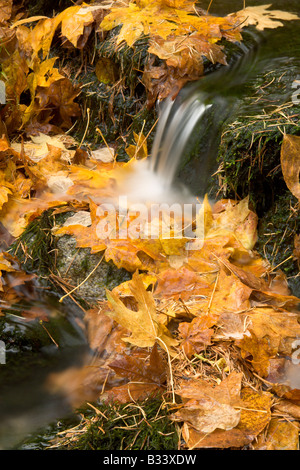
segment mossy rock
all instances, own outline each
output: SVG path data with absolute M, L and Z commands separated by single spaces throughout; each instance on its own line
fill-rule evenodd
M 280 153 L 283 137 L 283 133 L 299 135 L 300 131 L 299 117 L 300 105 L 292 102 L 292 96 L 293 92 L 292 83 L 297 79 L 300 67 L 296 60 L 286 59 L 281 59 L 276 70 L 268 70 L 259 75 L 248 84 L 249 92 L 247 96 L 236 103 L 235 109 L 223 128 L 218 155 L 219 169 L 218 178 L 222 177 L 222 185 L 219 193 L 226 197 L 236 198 L 242 198 L 249 194 L 252 204 L 260 217 L 272 207 L 277 195 L 282 193 L 286 188 L 283 178 L 280 163 Z
M 143 66 L 148 56 L 147 48 L 148 44 L 148 38 L 144 37 L 137 41 L 133 48 L 123 44 L 121 48 L 116 46 L 116 36 L 119 28 L 115 28 L 113 31 L 109 32 L 104 40 L 99 43 L 95 42 L 94 38 L 90 38 L 89 43 L 83 51 L 84 57 L 88 58 L 88 64 L 85 68 L 85 73 L 78 73 L 82 66 L 83 59 L 78 52 L 74 51 L 73 56 L 69 58 L 74 84 L 81 85 L 81 92 L 78 98 L 82 111 L 82 115 L 74 128 L 73 136 L 80 142 L 84 135 L 84 143 L 94 149 L 107 143 L 113 146 L 117 152 L 118 161 L 127 161 L 128 157 L 125 150 L 128 145 L 134 143 L 133 133 L 143 132 L 145 136 L 150 132 L 157 118 L 156 108 L 148 109 L 146 103 L 147 98 L 145 88 L 142 82 L 142 74 Z M 154 133 L 150 133 L 147 141 L 150 148 Z M 56 51 L 61 55 L 61 50 Z
M 130 279 L 130 275 L 126 270 L 117 268 L 113 263 L 102 260 L 97 268 L 96 267 L 102 257 L 102 253 L 91 254 L 90 249 L 81 248 L 77 248 L 76 243 L 76 239 L 70 236 L 66 235 L 58 239 L 56 244 L 57 250 L 57 259 L 56 266 L 61 276 L 68 281 L 69 280 L 75 286 L 82 284 L 75 292 L 79 297 L 92 304 L 99 299 L 106 298 L 106 289 L 110 290 L 117 286 L 123 282 Z M 89 275 L 95 269 L 91 276 Z
M 260 218 L 258 228 L 258 241 L 255 248 L 264 258 L 268 259 L 273 267 L 277 267 L 286 275 L 289 286 L 293 294 L 300 298 L 300 287 L 299 262 L 293 255 L 295 235 L 300 233 L 300 220 L 298 212 L 295 208 L 297 204 L 296 198 L 292 196 L 289 191 L 286 191 L 276 197 L 272 207 Z
M 106 289 L 112 289 L 130 278 L 130 274 L 125 269 L 119 269 L 111 262 L 106 262 L 103 258 L 96 270 L 95 268 L 102 257 L 103 252 L 92 254 L 90 248 L 76 248 L 76 239 L 67 235 L 59 238 L 53 235 L 53 227 L 64 223 L 65 220 L 75 213 L 70 212 L 54 215 L 52 208 L 31 222 L 19 239 L 14 242 L 9 251 L 19 259 L 22 268 L 25 272 L 37 274 L 40 285 L 52 290 L 55 295 L 63 296 L 66 292 L 61 290 L 56 280 L 61 280 L 61 284 L 69 284 L 68 291 L 81 284 L 83 284 L 71 295 L 86 308 L 95 303 L 100 299 L 106 298 Z
M 274 71 L 274 61 L 270 69 L 266 69 L 248 84 L 249 92 L 247 96 L 236 103 L 234 112 L 224 125 L 218 155 L 219 170 L 215 180 L 215 186 L 218 196 L 240 199 L 249 195 L 251 206 L 259 216 L 258 235 L 259 239 L 256 247 L 262 256 L 266 257 L 273 267 L 279 266 L 287 276 L 289 284 L 294 294 L 300 296 L 299 267 L 293 256 L 295 234 L 299 234 L 300 226 L 296 200 L 287 188 L 282 173 L 280 161 L 281 146 L 284 134 L 300 135 L 300 125 L 299 120 L 300 104 L 292 101 L 292 96 L 294 92 L 293 83 L 298 77 L 300 66 L 300 60 L 283 58 L 278 60 L 278 67 Z

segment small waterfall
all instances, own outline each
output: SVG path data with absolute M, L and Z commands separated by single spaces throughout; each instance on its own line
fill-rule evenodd
M 152 173 L 165 191 L 170 191 L 173 185 L 180 162 L 185 150 L 189 151 L 189 145 L 195 127 L 199 124 L 200 128 L 200 135 L 206 133 L 208 142 L 206 142 L 206 154 L 194 170 L 198 173 L 200 182 L 210 177 L 209 171 L 211 167 L 209 160 L 215 160 L 218 141 L 222 123 L 229 115 L 234 104 L 238 101 L 238 97 L 246 82 L 255 69 L 259 46 L 262 41 L 262 37 L 253 31 L 244 34 L 249 46 L 242 43 L 236 44 L 236 49 L 226 67 L 222 66 L 217 70 L 204 77 L 197 82 L 192 82 L 184 87 L 175 99 L 168 98 L 158 105 L 159 120 L 148 165 L 148 178 L 153 179 Z M 205 123 L 204 117 L 210 114 L 215 115 L 209 124 Z M 189 185 L 189 190 L 193 192 L 194 188 Z
M 211 104 L 204 104 L 201 100 L 202 96 L 197 93 L 190 96 L 185 100 L 183 100 L 178 103 L 179 99 L 174 101 L 170 98 L 166 99 L 160 111 L 159 122 L 153 145 L 149 166 L 150 171 L 158 174 L 167 189 L 172 185 L 181 157 L 195 126 L 204 114 Z

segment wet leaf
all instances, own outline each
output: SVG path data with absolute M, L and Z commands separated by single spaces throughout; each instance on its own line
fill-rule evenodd
M 271 417 L 272 394 L 265 392 L 258 393 L 250 388 L 244 388 L 241 393 L 240 414 L 240 419 L 237 426 L 230 430 L 217 429 L 208 435 L 195 429 L 186 423 L 183 427 L 183 436 L 189 449 L 206 448 L 215 448 L 219 449 L 230 448 L 241 448 L 250 443 L 266 428 L 270 421 Z
M 254 445 L 254 450 L 274 450 L 278 451 L 295 450 L 299 450 L 299 429 L 298 424 L 294 422 L 284 421 L 280 419 L 276 418 L 272 418 L 267 431 L 266 436 L 261 435 L 259 439 L 258 438 L 258 443 Z
M 183 385 L 176 393 L 186 400 L 183 407 L 172 416 L 172 419 L 176 421 L 183 421 L 199 432 L 206 434 L 211 433 L 216 429 L 231 429 L 237 426 L 240 420 L 240 410 L 234 407 L 240 402 L 241 375 L 234 372 L 213 388 L 203 380 L 194 380 L 187 385 Z
M 262 377 L 266 377 L 269 373 L 270 359 L 276 357 L 277 354 L 288 355 L 292 354 L 292 343 L 300 334 L 300 326 L 297 320 L 297 315 L 283 310 L 277 311 L 269 307 L 254 309 L 247 314 L 248 330 L 245 334 L 242 340 L 237 343 L 242 350 L 244 357 L 251 355 L 251 363 L 258 374 Z
M 205 295 L 210 292 L 210 288 L 200 275 L 182 266 L 180 269 L 169 269 L 164 271 L 157 276 L 157 286 L 155 290 L 155 296 L 158 297 L 172 298 L 185 300 L 192 295 Z
M 177 341 L 174 339 L 165 326 L 159 323 L 156 312 L 156 308 L 152 294 L 146 290 L 137 272 L 133 276 L 133 283 L 130 287 L 132 294 L 136 301 L 138 306 L 138 310 L 134 311 L 127 308 L 124 304 L 115 294 L 107 291 L 107 297 L 114 310 L 106 314 L 132 332 L 132 336 L 123 339 L 125 341 L 140 347 L 152 347 L 157 341 L 160 346 L 170 352 L 173 347 L 177 345 Z
M 214 331 L 211 326 L 215 325 L 217 318 L 212 317 L 212 316 L 204 314 L 200 316 L 193 319 L 191 323 L 183 322 L 179 324 L 178 330 L 180 334 L 183 339 L 179 346 L 184 350 L 187 357 L 190 358 L 196 353 L 199 353 L 211 344 L 211 338 L 213 335 Z
M 267 4 L 258 6 L 248 7 L 240 11 L 236 14 L 244 26 L 253 25 L 259 30 L 261 31 L 267 28 L 271 28 L 272 29 L 284 26 L 281 20 L 285 21 L 296 20 L 300 19 L 297 15 L 287 12 L 279 10 L 268 10 L 273 4 Z
M 117 81 L 119 76 L 119 72 L 117 67 L 113 60 L 109 58 L 100 58 L 97 62 L 95 68 L 95 72 L 98 79 L 101 83 L 109 84 L 113 84 Z
M 150 356 L 141 351 L 136 351 L 129 355 L 121 355 L 108 365 L 115 371 L 117 375 L 127 378 L 129 382 L 121 386 L 112 388 L 111 390 L 106 392 L 101 396 L 101 400 L 127 403 L 133 401 L 142 401 L 149 397 L 153 397 L 161 394 L 164 390 L 164 386 L 166 379 L 166 374 L 167 362 L 158 351 L 156 344 L 152 349 Z

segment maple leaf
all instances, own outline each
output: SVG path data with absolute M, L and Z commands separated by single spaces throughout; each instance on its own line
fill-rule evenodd
M 255 25 L 256 28 L 261 31 L 267 28 L 274 29 L 283 26 L 282 21 L 275 21 L 278 20 L 299 20 L 300 18 L 296 15 L 288 12 L 277 10 L 268 10 L 273 4 L 267 4 L 265 5 L 249 7 L 237 12 L 233 14 L 233 16 L 237 15 L 240 21 L 243 22 L 243 26 Z
M 271 415 L 272 395 L 267 392 L 258 392 L 249 387 L 246 387 L 241 390 L 240 397 L 240 401 L 237 405 L 237 409 L 240 409 L 240 418 L 238 424 L 234 428 L 225 430 L 216 428 L 210 435 L 199 431 L 187 423 L 184 423 L 182 430 L 183 437 L 189 449 L 206 448 L 224 449 L 225 448 L 240 448 L 251 443 L 268 425 L 271 419 Z
M 153 66 L 153 61 L 151 57 L 145 66 L 143 80 L 148 93 L 148 107 L 151 107 L 157 98 L 162 99 L 171 94 L 173 98 L 186 82 L 199 78 L 203 73 L 202 55 L 214 63 L 218 62 L 225 64 L 226 60 L 221 47 L 215 44 L 224 37 L 232 41 L 241 40 L 240 31 L 237 22 L 233 17 L 220 18 L 202 14 L 196 11 L 195 2 L 190 1 L 180 2 L 167 2 L 163 0 L 157 0 L 150 2 L 129 2 L 128 7 L 119 7 L 113 8 L 100 24 L 100 30 L 110 30 L 118 25 L 122 25 L 121 29 L 117 36 L 116 45 L 125 41 L 131 48 L 142 35 L 149 36 L 149 52 L 166 61 L 162 66 Z M 225 33 L 230 30 L 231 34 Z
M 214 332 L 211 326 L 215 325 L 217 318 L 209 315 L 204 314 L 196 317 L 191 323 L 183 322 L 179 324 L 178 330 L 183 339 L 180 346 L 184 351 L 189 360 L 195 353 L 199 353 L 208 346 L 211 345 L 211 338 Z
M 182 266 L 180 269 L 168 269 L 158 274 L 157 279 L 157 286 L 155 290 L 155 296 L 158 297 L 172 298 L 186 300 L 192 295 L 205 295 L 209 293 L 211 289 L 202 277 L 196 273 Z
M 241 415 L 241 410 L 234 408 L 241 403 L 240 396 L 242 374 L 233 372 L 220 383 L 220 385 L 213 387 L 203 380 L 193 380 L 187 385 L 183 385 L 176 393 L 187 400 L 182 408 L 174 414 L 171 418 L 176 421 L 183 421 L 191 426 L 197 431 L 205 434 L 211 433 L 216 429 L 230 430 L 239 424 Z
M 268 375 L 270 366 L 270 359 L 276 357 L 277 353 L 288 356 L 292 353 L 292 344 L 294 340 L 300 336 L 300 326 L 297 320 L 297 315 L 283 310 L 276 311 L 270 307 L 266 308 L 258 308 L 254 309 L 247 314 L 248 326 L 248 330 L 244 335 L 242 341 L 237 341 L 237 345 L 242 349 L 243 357 L 252 356 L 251 363 L 260 376 L 265 377 Z
M 299 431 L 293 422 L 287 421 L 283 421 L 279 418 L 272 418 L 269 424 L 266 434 L 262 434 L 258 437 L 258 441 L 253 446 L 255 450 L 294 450 L 298 450 L 299 440 Z M 276 411 L 282 412 L 279 407 L 275 407 Z
M 164 390 L 163 386 L 166 380 L 166 373 L 167 363 L 160 353 L 155 345 L 152 349 L 150 356 L 140 351 L 135 351 L 130 355 L 118 355 L 115 360 L 108 365 L 115 371 L 117 375 L 127 378 L 129 382 L 121 386 L 115 387 L 101 395 L 101 400 L 104 400 L 105 402 L 113 400 L 114 402 L 125 403 L 138 400 L 142 401 L 150 396 L 152 397 L 162 393 Z
M 158 322 L 155 303 L 152 294 L 146 290 L 137 272 L 133 276 L 130 288 L 133 296 L 137 302 L 138 310 L 134 311 L 127 308 L 121 300 L 114 293 L 107 291 L 107 297 L 114 310 L 106 314 L 132 332 L 132 336 L 123 339 L 125 341 L 140 347 L 151 347 L 158 341 L 159 345 L 168 351 L 172 353 L 172 348 L 177 345 L 177 341 L 172 336 L 164 325 Z
M 48 107 L 51 111 L 51 115 L 53 115 L 53 107 L 57 109 L 58 113 L 59 124 L 63 128 L 68 128 L 72 126 L 72 122 L 71 117 L 76 117 L 80 115 L 81 111 L 79 105 L 73 101 L 79 95 L 79 89 L 74 87 L 68 78 L 62 78 L 52 82 L 49 87 L 38 87 L 36 94 L 36 100 L 38 103 L 38 109 L 45 111 Z M 25 117 L 24 123 L 28 122 L 28 117 Z
M 240 246 L 247 250 L 252 250 L 257 240 L 257 229 L 258 217 L 249 207 L 249 196 L 237 203 L 228 200 L 224 210 L 213 215 L 213 220 L 207 232 L 207 237 L 225 235 L 231 233 L 240 244 Z M 237 249 L 238 245 L 236 245 Z
M 24 26 L 25 21 L 21 20 L 14 23 L 13 28 L 22 28 L 19 35 L 21 42 L 21 48 L 26 51 L 30 58 L 31 65 L 37 60 L 39 51 L 42 50 L 43 59 L 48 55 L 54 35 L 59 26 L 61 27 L 61 34 L 66 38 L 76 47 L 83 48 L 92 30 L 90 27 L 95 21 L 99 21 L 103 18 L 105 6 L 97 5 L 84 5 L 82 6 L 72 6 L 64 10 L 53 18 L 44 17 L 36 24 L 34 28 L 30 29 Z M 26 18 L 26 24 L 36 20 L 36 17 Z
M 130 47 L 143 34 L 153 36 L 159 36 L 164 39 L 173 34 L 191 33 L 195 30 L 208 37 L 211 42 L 215 39 L 221 39 L 222 35 L 220 28 L 225 29 L 230 25 L 231 27 L 236 26 L 235 21 L 227 17 L 223 18 L 211 17 L 207 15 L 203 16 L 191 14 L 191 7 L 193 2 L 186 2 L 180 9 L 176 8 L 177 4 L 171 5 L 159 0 L 151 2 L 130 2 L 128 7 L 113 8 L 100 24 L 100 28 L 104 30 L 109 30 L 121 24 L 123 24 L 117 40 L 118 44 L 124 40 Z M 238 33 L 236 38 L 241 38 Z

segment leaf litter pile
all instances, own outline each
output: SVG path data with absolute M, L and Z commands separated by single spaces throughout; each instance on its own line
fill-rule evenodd
M 189 0 L 165 0 L 125 2 L 103 2 L 73 6 L 52 17 L 28 17 L 10 0 L 0 0 L 1 79 L 6 86 L 6 104 L 0 112 L 0 220 L 1 224 L 0 287 L 2 315 L 6 315 L 4 306 L 20 301 L 18 287 L 30 281 L 34 275 L 24 272 L 18 260 L 10 253 L 9 244 L 18 240 L 30 223 L 51 207 L 56 214 L 70 211 L 76 214 L 66 225 L 53 227 L 53 237 L 68 235 L 75 237 L 78 248 L 90 248 L 91 253 L 102 253 L 102 258 L 131 273 L 133 277 L 107 293 L 107 298 L 85 311 L 84 322 L 90 347 L 94 354 L 83 367 L 50 376 L 48 388 L 66 392 L 74 406 L 98 399 L 103 403 L 135 404 L 158 396 L 180 431 L 182 449 L 207 448 L 298 449 L 300 409 L 299 373 L 297 349 L 300 343 L 299 299 L 290 293 L 284 273 L 255 253 L 258 218 L 249 206 L 248 198 L 241 201 L 221 200 L 211 204 L 205 197 L 201 210 L 205 239 L 176 237 L 180 221 L 171 219 L 144 221 L 138 228 L 148 234 L 150 225 L 159 229 L 157 238 L 100 238 L 97 229 L 103 217 L 96 209 L 102 200 L 117 198 L 118 180 L 135 171 L 138 160 L 147 158 L 147 136 L 135 134 L 135 144 L 127 147 L 128 163 L 119 162 L 113 149 L 104 147 L 97 151 L 87 151 L 67 133 L 82 111 L 76 100 L 80 92 L 63 68 L 55 68 L 57 59 L 50 54 L 53 37 L 58 34 L 62 43 L 82 51 L 93 31 L 101 40 L 112 28 L 119 27 L 116 42 L 117 49 L 126 44 L 132 48 L 142 35 L 148 36 L 148 54 L 143 73 L 143 81 L 147 94 L 147 106 L 170 95 L 175 96 L 186 82 L 200 78 L 203 74 L 203 57 L 214 63 L 226 64 L 226 54 L 220 40 L 241 41 L 241 29 L 251 24 L 260 29 L 282 26 L 281 20 L 296 20 L 295 15 L 268 9 L 271 5 L 249 8 L 222 18 L 211 16 Z M 281 157 L 282 172 L 288 188 L 299 200 L 300 137 L 285 135 Z M 24 321 L 29 321 L 37 312 L 23 312 Z M 31 97 L 28 105 L 23 104 L 21 97 L 26 92 Z M 132 215 L 124 221 L 127 228 L 133 221 Z

